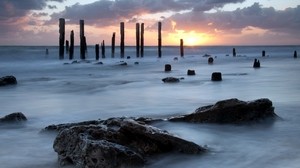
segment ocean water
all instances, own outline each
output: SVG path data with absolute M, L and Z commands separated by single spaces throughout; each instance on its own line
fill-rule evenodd
M 127 47 L 125 58 L 130 55 L 131 59 L 120 59 L 117 48 L 115 58 L 111 58 L 108 46 L 105 59 L 99 59 L 104 65 L 96 64 L 94 51 L 93 47 L 89 47 L 87 57 L 90 63 L 83 62 L 79 64 L 63 64 L 73 62 L 67 59 L 58 60 L 58 47 L 14 47 L 4 46 L 0 48 L 0 77 L 13 74 L 19 82 L 16 86 L 0 87 L 0 117 L 13 112 L 23 112 L 29 120 L 21 125 L 0 125 L 0 166 L 7 168 L 30 168 L 35 167 L 54 168 L 58 167 L 57 156 L 52 147 L 55 134 L 40 134 L 41 130 L 47 125 L 124 116 L 163 118 L 190 113 L 199 107 L 215 103 L 220 100 L 231 98 L 237 98 L 248 101 L 260 98 L 269 98 L 273 103 L 276 113 L 281 119 L 273 123 L 264 123 L 244 126 L 205 124 L 171 123 L 167 122 L 156 123 L 155 126 L 164 129 L 177 136 L 207 147 L 210 151 L 203 155 L 187 155 L 169 154 L 150 159 L 145 167 L 150 168 L 160 167 L 175 168 L 187 167 L 224 168 L 242 168 L 253 167 L 276 168 L 286 167 L 293 168 L 299 167 L 300 163 L 300 81 L 299 77 L 300 69 L 300 58 L 294 59 L 293 54 L 296 49 L 300 53 L 300 46 L 236 46 L 237 57 L 231 57 L 232 46 L 186 47 L 184 59 L 180 57 L 178 47 L 163 47 L 163 53 L 162 58 L 157 58 L 157 47 L 145 47 L 145 58 L 135 58 L 135 47 Z M 185 78 L 179 83 L 173 84 L 164 84 L 161 79 L 169 76 Z M 210 82 L 211 73 L 222 72 L 223 82 Z M 205 54 L 209 54 L 214 57 L 214 65 L 208 65 Z M 257 69 L 252 68 L 255 57 L 261 61 L 261 68 Z M 168 73 L 164 72 L 164 64 L 172 64 L 172 71 Z M 196 76 L 186 76 L 188 68 L 196 71 Z M 79 50 L 75 48 L 75 59 L 79 60 Z M 119 66 L 121 60 L 127 62 L 129 66 Z M 266 51 L 266 57 L 261 56 L 262 49 Z M 49 55 L 45 54 L 45 48 L 49 48 Z M 173 57 L 178 57 L 176 62 Z

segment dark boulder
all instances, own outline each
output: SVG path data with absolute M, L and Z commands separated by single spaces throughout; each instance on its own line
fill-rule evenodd
M 204 152 L 206 149 L 196 144 L 174 136 L 167 132 L 146 124 L 141 120 L 136 120 L 129 118 L 112 118 L 107 120 L 97 121 L 94 124 L 88 121 L 86 125 L 80 123 L 75 126 L 67 125 L 60 131 L 55 140 L 53 145 L 54 149 L 58 154 L 58 160 L 61 165 L 66 165 L 70 164 L 79 167 L 133 167 L 142 166 L 146 163 L 147 157 L 159 154 L 171 152 L 176 152 L 188 154 L 198 154 Z M 62 128 L 61 125 L 55 128 Z
M 17 84 L 17 80 L 16 77 L 12 76 L 3 76 L 5 77 L 1 77 L 0 80 L 0 86 L 13 85 Z
M 187 72 L 188 77 L 189 76 L 193 76 L 196 75 L 195 70 L 190 70 L 190 68 Z
M 230 124 L 238 124 L 255 122 L 263 120 L 269 118 L 276 118 L 276 113 L 275 115 L 274 108 L 271 100 L 264 98 L 251 101 L 247 102 L 236 99 L 231 99 L 220 101 L 213 105 L 206 106 L 196 109 L 194 113 L 177 117 L 170 118 L 169 121 L 182 121 L 200 123 L 207 123 Z
M 172 66 L 169 64 L 165 64 L 165 72 L 170 72 L 172 70 Z
M 180 82 L 180 79 L 179 78 L 171 77 L 165 77 L 167 78 L 164 78 L 161 80 L 165 83 L 176 83 Z
M 23 113 L 19 112 L 14 112 L 16 113 L 12 113 L 1 118 L 0 119 L 0 123 L 15 123 L 20 122 L 27 121 L 27 119 L 25 115 Z

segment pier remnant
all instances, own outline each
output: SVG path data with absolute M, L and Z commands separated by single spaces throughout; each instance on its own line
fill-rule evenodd
M 211 80 L 214 81 L 222 81 L 222 73 L 220 72 L 213 72 L 211 76 Z
M 64 18 L 60 18 L 59 21 L 59 59 L 64 59 L 64 50 L 65 34 L 65 20 Z
M 96 44 L 95 47 L 96 60 L 99 60 L 99 44 Z
M 141 23 L 141 57 L 145 56 L 144 55 L 144 23 Z
M 70 53 L 69 52 L 69 42 L 70 41 L 66 40 L 66 54 Z
M 294 58 L 297 58 L 297 51 L 295 49 L 294 54 Z
M 140 24 L 138 23 L 136 23 L 136 57 L 139 58 L 140 54 Z
M 192 70 L 188 69 L 187 74 L 188 76 L 192 76 L 196 75 L 195 70 Z
M 170 72 L 172 68 L 173 67 L 169 64 L 165 64 L 165 72 Z
M 111 43 L 111 57 L 114 58 L 115 54 L 115 32 L 113 32 Z
M 236 49 L 234 47 L 232 53 L 233 53 L 233 57 L 236 57 Z
M 262 52 L 262 57 L 265 57 L 266 55 L 266 53 L 264 49 Z
M 69 54 L 69 58 L 71 61 L 74 57 L 74 31 L 72 30 L 70 34 L 70 43 Z
M 183 57 L 184 57 L 184 43 L 183 39 L 180 39 L 180 56 Z
M 213 57 L 209 57 L 208 60 L 208 64 L 213 64 L 214 60 Z
M 124 22 L 121 22 L 120 25 L 120 39 L 121 37 L 120 42 L 120 54 L 121 58 L 124 58 L 125 54 L 125 41 L 124 43 L 125 37 L 125 32 L 124 28 L 125 30 L 125 26 Z
M 257 59 L 255 59 L 253 64 L 253 68 L 260 68 L 260 61 Z
M 80 20 L 80 58 L 84 60 L 85 59 L 86 45 L 86 39 L 84 33 L 84 20 Z
M 105 56 L 105 41 L 103 40 L 101 44 L 101 49 L 102 57 L 104 60 Z
M 160 22 L 158 22 L 158 56 L 160 59 L 162 55 L 161 51 L 162 41 L 162 33 L 161 35 L 162 23 Z

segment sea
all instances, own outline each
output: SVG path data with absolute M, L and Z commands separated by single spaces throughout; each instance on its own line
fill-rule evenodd
M 300 162 L 300 58 L 294 58 L 294 51 L 300 52 L 300 46 L 197 46 L 184 48 L 184 56 L 180 57 L 180 49 L 176 46 L 162 46 L 162 57 L 158 58 L 157 47 L 144 47 L 144 58 L 137 58 L 135 47 L 125 47 L 125 58 L 121 58 L 118 46 L 114 58 L 111 57 L 110 47 L 106 47 L 105 58 L 100 57 L 99 61 L 95 61 L 95 50 L 93 46 L 88 47 L 85 60 L 80 60 L 79 47 L 75 47 L 74 59 L 69 61 L 68 54 L 64 54 L 64 59 L 60 61 L 57 46 L 0 46 L 0 77 L 12 75 L 16 77 L 18 84 L 0 87 L 0 117 L 15 112 L 23 112 L 29 121 L 21 124 L 0 125 L 0 167 L 7 168 L 58 168 L 57 154 L 53 149 L 53 142 L 56 136 L 52 133 L 41 133 L 42 129 L 49 125 L 100 119 L 107 119 L 113 117 L 137 117 L 166 118 L 194 112 L 197 108 L 215 103 L 221 100 L 235 98 L 245 101 L 250 101 L 261 98 L 267 98 L 271 100 L 279 119 L 272 123 L 266 122 L 247 125 L 226 125 L 159 122 L 153 125 L 159 128 L 163 129 L 174 135 L 210 149 L 207 153 L 200 155 L 189 155 L 169 153 L 155 157 L 149 159 L 145 167 L 152 168 L 162 167 L 167 168 L 276 168 L 299 168 Z M 181 78 L 180 82 L 171 84 L 161 82 L 164 77 L 174 77 Z M 211 81 L 212 72 L 221 72 L 223 80 L 218 82 Z M 259 59 L 261 68 L 253 68 L 254 59 Z M 172 72 L 164 72 L 165 64 L 171 64 Z M 196 76 L 187 76 L 187 70 L 195 70 Z M 208 64 L 208 55 L 214 59 L 213 64 Z M 231 55 L 234 47 L 236 51 L 236 56 Z M 127 62 L 126 66 L 120 64 Z M 262 56 L 264 50 L 266 55 Z

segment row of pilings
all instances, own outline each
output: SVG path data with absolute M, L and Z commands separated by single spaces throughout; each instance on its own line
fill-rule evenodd
M 66 51 L 69 55 L 69 59 L 72 60 L 74 57 L 74 31 L 72 30 L 70 34 L 70 42 L 67 40 L 65 40 L 65 19 L 60 17 L 59 22 L 59 59 L 64 59 L 64 46 L 66 42 Z M 136 57 L 144 57 L 144 23 L 136 23 Z M 80 20 L 79 22 L 80 28 L 80 59 L 86 59 L 87 45 L 87 41 L 86 37 L 84 33 L 84 20 Z M 125 57 L 125 24 L 124 22 L 120 22 L 120 57 L 123 58 Z M 160 58 L 162 55 L 162 23 L 158 21 L 158 57 Z M 114 31 L 112 36 L 111 43 L 111 57 L 115 57 L 115 44 L 116 34 Z M 101 44 L 102 58 L 105 58 L 105 44 L 104 39 Z M 96 58 L 98 61 L 99 57 L 99 44 L 96 44 L 95 47 Z M 184 55 L 183 50 L 183 39 L 181 39 L 180 44 L 181 44 L 180 49 L 180 51 L 182 57 Z

